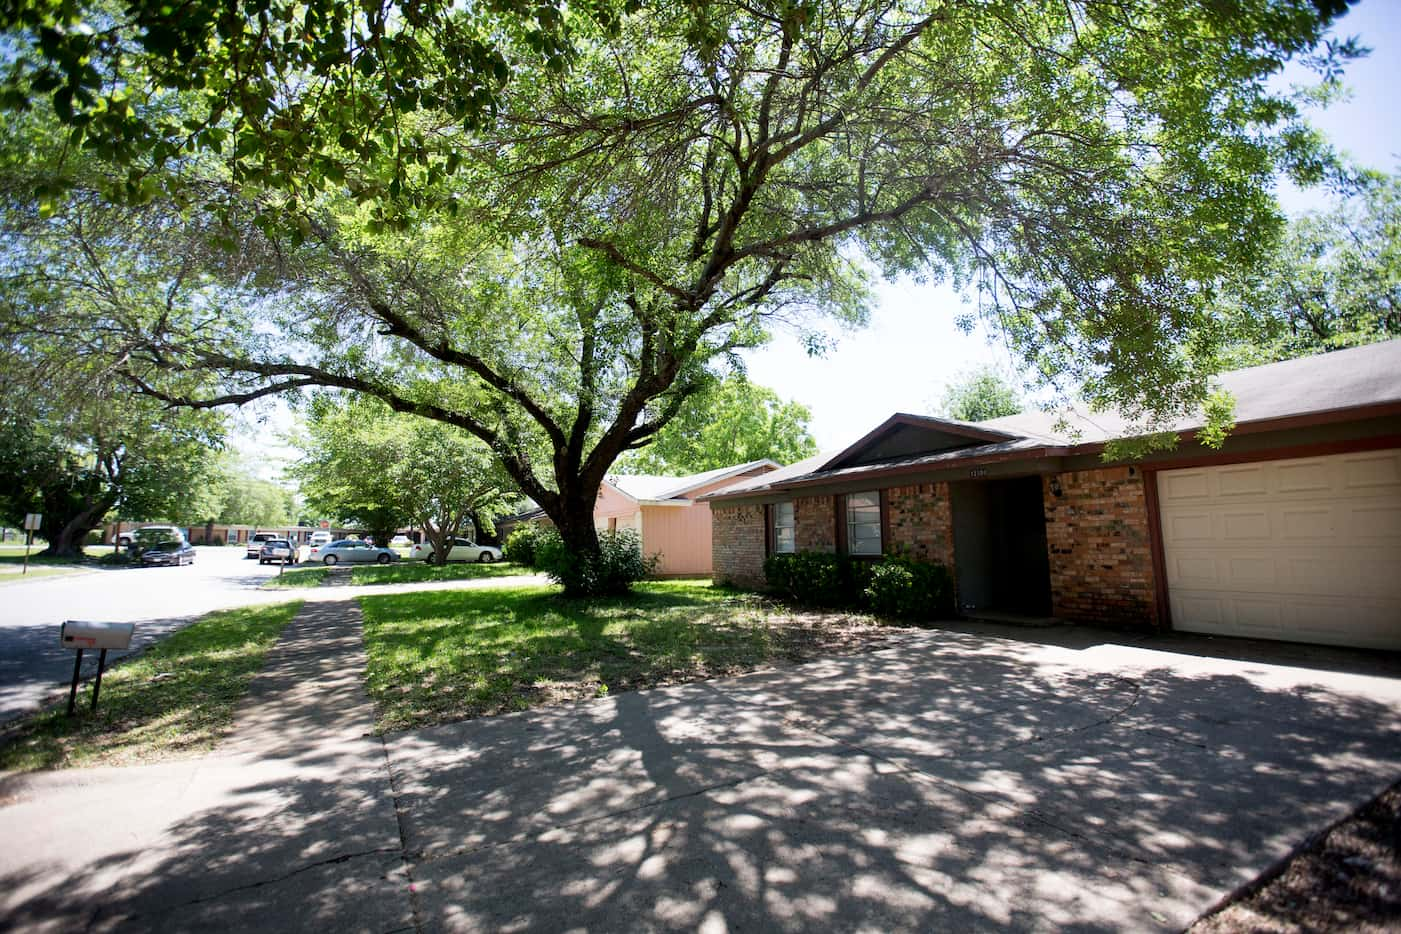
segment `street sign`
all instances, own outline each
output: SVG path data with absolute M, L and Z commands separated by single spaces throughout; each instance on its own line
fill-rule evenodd
M 23 528 L 28 531 L 33 531 L 41 529 L 42 514 L 26 514 Z

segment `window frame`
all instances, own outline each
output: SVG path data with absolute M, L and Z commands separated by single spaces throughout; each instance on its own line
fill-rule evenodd
M 879 489 L 846 494 L 843 498 L 843 525 L 845 552 L 849 556 L 865 558 L 878 558 L 884 553 L 885 535 L 883 516 L 883 497 Z M 862 537 L 854 534 L 857 528 L 868 528 L 874 530 L 874 550 L 856 550 L 853 544 L 859 541 L 871 541 L 870 535 Z M 860 515 L 870 516 L 857 521 L 857 509 L 861 510 Z M 856 506 L 857 499 L 868 499 L 869 501 Z
M 790 500 L 771 504 L 769 511 L 768 536 L 771 554 L 793 554 L 797 553 L 796 538 L 796 508 L 794 502 Z M 781 547 L 781 538 L 779 533 L 782 528 L 786 528 L 789 532 L 789 545 L 787 549 Z M 784 507 L 787 507 L 789 518 L 788 525 L 780 526 L 780 513 Z

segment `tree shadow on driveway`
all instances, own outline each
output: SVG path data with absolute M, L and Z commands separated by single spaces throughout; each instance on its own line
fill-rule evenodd
M 112 863 L 79 863 L 63 874 L 38 865 L 0 877 L 0 890 L 25 893 L 6 907 L 11 925 L 34 928 L 100 896 L 103 919 L 152 930 L 202 923 L 269 930 L 336 928 L 385 931 L 400 921 L 411 881 L 416 919 L 424 930 L 937 929 L 1113 930 L 1181 928 L 1316 829 L 1375 793 L 1401 773 L 1401 687 L 1394 681 L 1137 650 L 1129 656 L 954 632 L 913 633 L 899 649 L 386 736 L 397 838 L 386 844 L 384 803 L 363 736 L 319 752 L 294 786 L 252 768 L 240 788 L 120 855 L 132 868 L 117 888 L 92 889 Z

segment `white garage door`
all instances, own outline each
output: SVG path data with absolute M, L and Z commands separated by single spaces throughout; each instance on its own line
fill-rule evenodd
M 1187 631 L 1401 650 L 1401 453 L 1400 449 L 1159 472 L 1158 488 L 1172 627 Z

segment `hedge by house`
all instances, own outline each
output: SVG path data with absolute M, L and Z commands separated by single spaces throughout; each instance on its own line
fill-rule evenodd
M 848 556 L 817 552 L 771 555 L 765 562 L 765 574 L 770 586 L 793 602 L 826 608 L 865 610 L 884 616 L 915 620 L 947 618 L 954 616 L 954 597 L 952 576 L 943 564 L 916 561 L 905 556 L 887 556 L 878 562 L 861 561 Z

